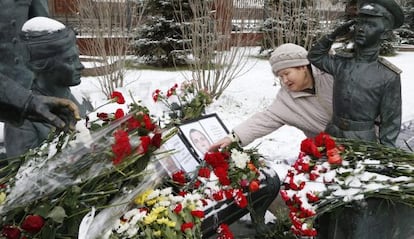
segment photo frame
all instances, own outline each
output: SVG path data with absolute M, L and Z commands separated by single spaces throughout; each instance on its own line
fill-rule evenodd
M 193 172 L 204 158 L 204 155 L 210 145 L 228 135 L 229 131 L 218 116 L 217 114 L 211 114 L 189 121 L 187 121 L 177 127 L 179 131 L 161 146 L 160 151 L 170 152 L 166 154 L 162 154 L 159 159 L 161 164 L 170 176 L 175 172 L 181 170 L 189 173 Z

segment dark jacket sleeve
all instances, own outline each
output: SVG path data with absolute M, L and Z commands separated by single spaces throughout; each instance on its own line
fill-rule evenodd
M 380 119 L 379 133 L 380 143 L 386 145 L 391 146 L 395 146 L 395 143 L 400 131 L 401 125 L 401 119 L 402 111 L 401 107 L 402 102 L 401 97 L 401 88 L 400 75 L 396 75 L 386 86 L 384 93 L 381 99 L 381 104 L 380 108 L 381 110 L 380 115 L 381 121 Z
M 38 146 L 41 139 L 39 139 L 39 134 L 31 121 L 25 120 L 23 124 L 19 127 L 15 127 L 9 124 L 5 124 L 4 131 L 4 138 L 6 150 L 7 157 L 15 157 L 21 155 L 25 153 L 30 149 L 34 148 Z
M 11 79 L 0 73 L 0 121 L 5 122 L 11 123 L 15 125 L 20 125 L 23 121 L 23 115 L 28 102 L 31 97 L 31 91 L 22 87 L 16 82 Z
M 29 15 L 28 13 L 29 19 L 35 17 L 39 16 L 48 17 L 49 15 L 48 0 L 32 0 L 31 7 L 30 5 L 29 11 Z
M 324 36 L 318 40 L 311 48 L 308 53 L 308 58 L 310 62 L 318 68 L 332 75 L 334 75 L 336 68 L 335 58 L 333 55 L 329 54 L 329 52 L 333 43 L 333 41 L 326 36 Z

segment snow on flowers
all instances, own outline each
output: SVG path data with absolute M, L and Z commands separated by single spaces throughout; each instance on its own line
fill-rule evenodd
M 280 191 L 280 195 L 290 209 L 289 217 L 292 223 L 291 229 L 296 234 L 302 236 L 316 236 L 318 231 L 312 226 L 317 216 L 355 200 L 361 200 L 368 197 L 378 197 L 403 202 L 414 207 L 414 193 L 411 189 L 414 185 L 414 154 L 393 148 L 388 148 L 378 144 L 345 139 L 333 139 L 327 133 L 322 132 L 313 139 L 309 138 L 302 141 L 301 146 L 301 151 L 296 161 L 288 172 L 283 184 L 284 188 Z
M 154 151 L 160 147 L 162 139 L 160 130 L 150 116 L 147 108 L 135 102 L 127 107 L 128 112 L 125 116 L 124 109 L 116 105 L 125 104 L 125 100 L 121 92 L 114 92 L 106 105 L 115 107 L 114 112 L 101 112 L 97 111 L 90 113 L 88 118 L 78 123 L 79 132 L 61 133 L 37 148 L 18 158 L 10 160 L 11 163 L 1 170 L 8 173 L 1 180 L 0 197 L 1 201 L 0 212 L 2 216 L 3 236 L 10 238 L 17 234 L 23 234 L 28 238 L 53 238 L 62 233 L 71 237 L 77 237 L 78 227 L 76 218 L 81 218 L 90 208 L 107 206 L 114 197 L 126 195 L 140 183 L 141 172 L 147 165 Z M 25 219 L 21 218 L 29 213 L 34 214 Z M 59 228 L 52 232 L 49 228 Z
M 187 173 L 182 171 L 177 171 L 171 176 L 175 186 L 173 191 L 171 187 L 149 190 L 135 198 L 135 207 L 123 215 L 114 226 L 112 238 L 121 238 L 125 235 L 129 238 L 149 238 L 153 237 L 168 238 L 202 238 L 201 224 L 205 217 L 204 212 L 219 202 L 232 200 L 241 208 L 246 208 L 248 204 L 247 193 L 257 191 L 260 186 L 261 175 L 260 170 L 264 165 L 256 150 L 244 150 L 238 146 L 234 145 L 225 152 L 214 152 L 206 153 L 204 163 L 199 166 L 196 172 Z M 218 239 L 235 238 L 226 224 L 220 224 L 217 229 Z

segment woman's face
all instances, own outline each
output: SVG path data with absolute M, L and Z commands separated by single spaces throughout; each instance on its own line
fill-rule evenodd
M 209 141 L 206 137 L 205 135 L 198 131 L 194 131 L 190 133 L 190 137 L 192 141 L 198 150 L 202 153 L 203 153 L 207 152 L 210 146 L 211 145 Z
M 307 66 L 299 66 L 301 67 L 296 67 L 286 68 L 281 70 L 277 72 L 277 76 L 279 79 L 283 87 L 284 87 L 288 90 L 293 92 L 297 92 L 302 91 L 308 88 L 312 88 L 313 84 L 313 83 L 310 76 L 309 75 Z

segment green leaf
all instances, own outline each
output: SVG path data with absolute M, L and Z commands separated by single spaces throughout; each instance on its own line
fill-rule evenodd
M 63 223 L 64 218 L 67 217 L 66 213 L 64 208 L 60 206 L 56 206 L 47 216 L 47 218 L 51 218 L 54 221 L 58 223 Z
M 50 211 L 51 210 L 51 206 L 49 205 L 42 204 L 40 205 L 33 210 L 33 214 L 36 214 L 42 216 L 44 218 L 46 218 Z

